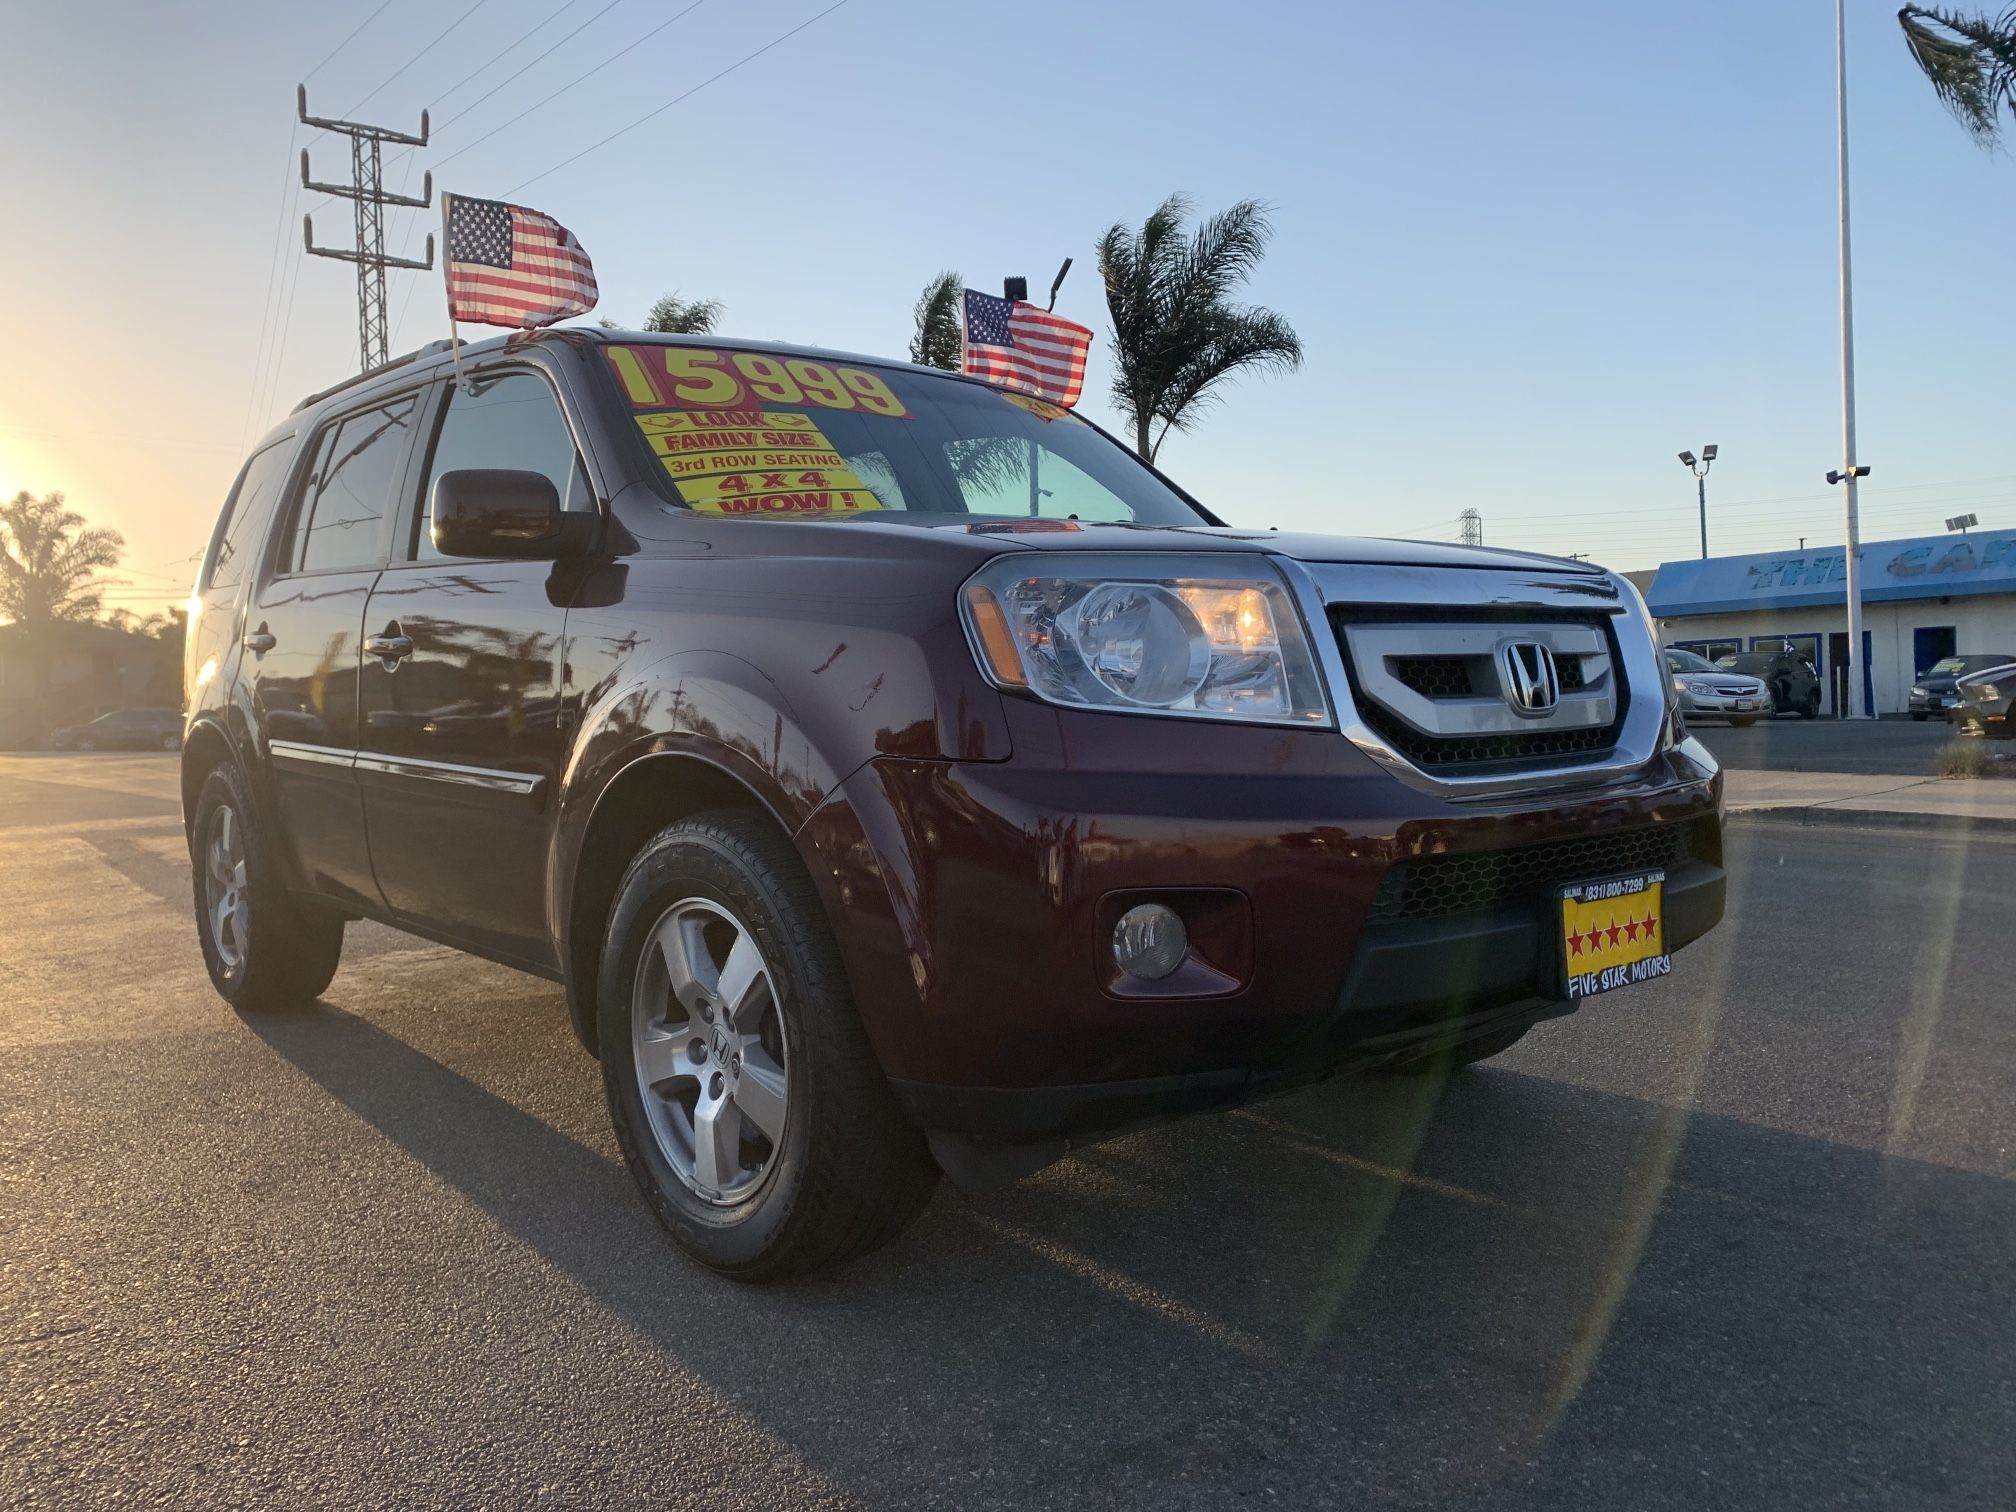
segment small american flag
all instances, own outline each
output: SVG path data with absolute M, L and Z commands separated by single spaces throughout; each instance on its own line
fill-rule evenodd
M 444 193 L 445 265 L 451 320 L 529 328 L 586 313 L 597 302 L 598 290 L 591 263 L 572 233 L 548 216 L 520 206 Z
M 1024 389 L 1068 408 L 1075 404 L 1081 392 L 1092 331 L 1025 302 L 1012 302 L 967 288 L 964 292 L 963 371 L 1020 389 Z

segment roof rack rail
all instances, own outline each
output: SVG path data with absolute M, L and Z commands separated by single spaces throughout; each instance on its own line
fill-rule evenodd
M 449 339 L 443 338 L 391 359 L 379 366 L 363 371 L 329 387 L 306 396 L 294 406 L 290 413 L 297 413 L 306 408 L 363 381 L 426 357 L 449 351 L 453 343 Z

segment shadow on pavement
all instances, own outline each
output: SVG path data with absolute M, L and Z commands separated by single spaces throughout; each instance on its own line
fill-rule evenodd
M 1391 1504 L 1561 1507 L 2003 1505 L 2016 1465 L 2016 1186 L 1986 1177 L 1491 1068 L 1446 1082 L 1348 1079 L 1251 1110 L 1179 1123 L 1095 1148 L 1017 1187 L 976 1200 L 945 1189 L 915 1230 L 833 1279 L 759 1291 L 720 1281 L 682 1260 L 643 1210 L 621 1165 L 350 1013 L 326 1007 L 248 1026 L 335 1099 L 456 1189 L 682 1367 L 700 1375 L 825 1474 L 871 1503 L 1028 1506 L 1217 1505 L 1248 1497 L 1287 1506 Z

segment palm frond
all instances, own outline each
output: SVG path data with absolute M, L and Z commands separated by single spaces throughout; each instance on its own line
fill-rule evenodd
M 1275 312 L 1230 303 L 1263 260 L 1272 232 L 1266 205 L 1248 199 L 1210 216 L 1186 235 L 1189 201 L 1172 194 L 1136 232 L 1118 223 L 1103 235 L 1096 247 L 1112 325 L 1114 403 L 1135 422 L 1137 450 L 1151 460 L 1161 440 L 1150 436 L 1152 421 L 1162 421 L 1162 431 L 1186 428 L 1215 399 L 1214 386 L 1241 369 L 1288 371 L 1301 362 L 1301 344 L 1289 324 Z
M 910 345 L 910 357 L 913 362 L 956 372 L 962 367 L 963 351 L 960 316 L 964 279 L 955 271 L 947 270 L 940 273 L 926 285 L 914 308 L 915 328 Z
M 707 334 L 715 329 L 725 309 L 721 301 L 712 299 L 684 300 L 675 292 L 663 296 L 654 303 L 641 328 L 646 332 L 682 334 Z
M 1909 52 L 1940 100 L 1980 145 L 1992 148 L 2000 143 L 2002 111 L 2016 118 L 2016 8 L 1995 19 L 1907 5 L 1897 13 Z

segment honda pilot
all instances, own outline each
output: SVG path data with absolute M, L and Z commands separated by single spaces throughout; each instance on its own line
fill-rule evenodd
M 236 479 L 202 560 L 187 650 L 188 715 L 181 776 L 200 949 L 218 993 L 245 1014 L 292 1009 L 331 988 L 349 921 L 372 919 L 563 984 L 574 1033 L 599 1061 L 618 1144 L 650 1208 L 697 1261 L 751 1280 L 829 1268 L 897 1233 L 947 1172 L 962 1182 L 1011 1179 L 1120 1128 L 1269 1095 L 1343 1070 L 1449 1068 L 1500 1053 L 1543 1020 L 1584 1009 L 1632 1034 L 1629 998 L 1722 916 L 1721 774 L 1686 729 L 1643 602 L 1627 580 L 1588 564 L 1501 551 L 1235 527 L 1070 409 L 954 373 L 799 347 L 582 329 L 425 350 L 310 397 L 260 442 Z

